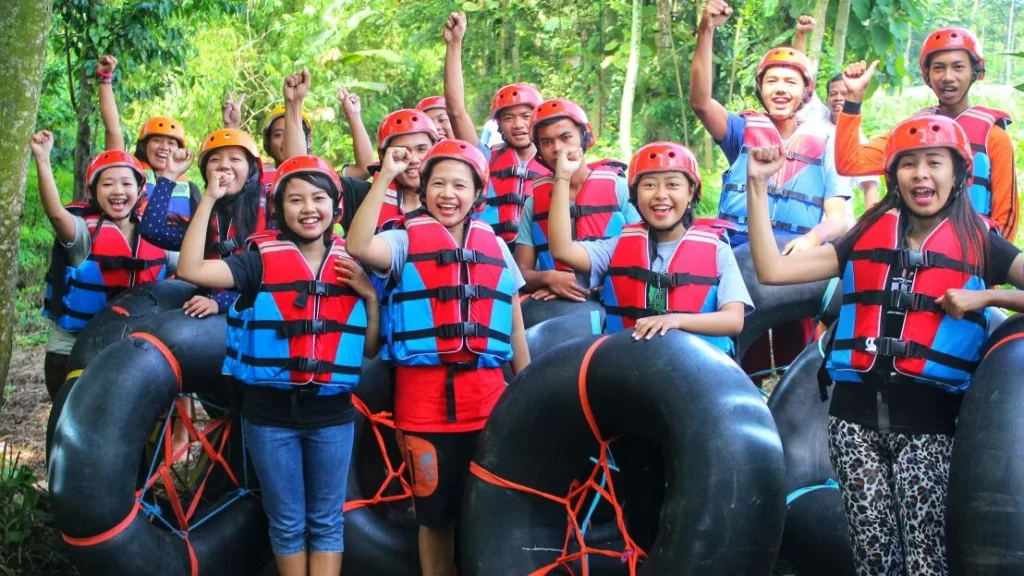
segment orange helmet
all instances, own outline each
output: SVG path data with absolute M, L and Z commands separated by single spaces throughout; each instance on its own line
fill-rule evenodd
M 447 159 L 457 160 L 465 163 L 470 166 L 478 180 L 481 188 L 485 188 L 488 182 L 489 176 L 488 161 L 477 147 L 464 141 L 456 139 L 447 139 L 439 142 L 430 149 L 424 157 L 421 166 L 421 174 L 428 173 L 432 164 L 437 161 Z
M 654 142 L 643 147 L 634 154 L 629 166 L 629 186 L 631 190 L 635 189 L 642 175 L 650 173 L 671 171 L 682 172 L 694 186 L 693 199 L 694 204 L 699 201 L 701 193 L 701 182 L 696 159 L 692 152 L 682 145 L 671 142 Z
M 887 174 L 900 155 L 905 152 L 926 148 L 944 147 L 949 149 L 964 160 L 966 173 L 972 174 L 973 156 L 968 136 L 962 127 L 952 119 L 937 115 L 922 115 L 913 117 L 898 124 L 890 133 L 884 150 L 884 168 Z
M 91 189 L 95 184 L 101 172 L 106 169 L 116 167 L 126 167 L 132 169 L 140 183 L 140 188 L 144 186 L 146 182 L 146 176 L 143 166 L 135 156 L 127 152 L 118 150 L 111 150 L 99 154 L 89 164 L 86 171 L 86 178 L 87 186 Z
M 416 106 L 416 110 L 423 112 L 435 109 L 446 109 L 446 99 L 442 96 L 431 96 L 421 100 Z
M 585 152 L 593 141 L 593 131 L 585 112 L 578 104 L 566 99 L 553 99 L 544 102 L 536 107 L 531 118 L 530 131 L 532 141 L 537 143 L 537 125 L 545 121 L 562 118 L 571 119 L 583 129 L 581 141 L 581 146 Z
M 220 129 L 208 135 L 202 142 L 198 156 L 199 163 L 202 164 L 204 159 L 209 152 L 221 148 L 232 146 L 239 146 L 246 150 L 252 158 L 259 160 L 259 151 L 252 137 L 247 133 L 243 131 L 235 129 Z
M 426 134 L 431 140 L 432 145 L 437 141 L 437 132 L 436 127 L 432 120 L 421 111 L 410 109 L 401 109 L 387 115 L 381 122 L 377 131 L 378 151 L 381 158 L 391 139 L 397 136 L 418 133 Z
M 501 88 L 497 91 L 493 99 L 491 109 L 491 116 L 496 119 L 501 110 L 508 107 L 523 104 L 528 105 L 532 108 L 535 108 L 543 102 L 543 98 L 537 89 L 527 84 L 518 83 L 508 85 Z
M 811 73 L 811 64 L 804 53 L 794 48 L 786 47 L 779 47 L 768 51 L 761 60 L 757 68 L 755 78 L 755 93 L 761 105 L 765 106 L 761 91 L 761 80 L 768 69 L 774 67 L 786 67 L 798 71 L 802 76 L 805 82 L 804 96 L 799 108 L 808 103 L 813 96 L 815 80 Z
M 181 123 L 172 118 L 164 116 L 155 116 L 148 119 L 141 128 L 138 137 L 140 143 L 149 137 L 158 135 L 170 137 L 176 139 L 181 147 L 185 147 L 186 136 L 185 131 Z
M 951 50 L 965 50 L 977 64 L 977 80 L 983 79 L 985 75 L 985 63 L 980 42 L 974 34 L 965 28 L 955 27 L 946 27 L 933 32 L 925 39 L 919 58 L 919 65 L 926 84 L 929 82 L 928 73 L 929 58 L 936 53 Z

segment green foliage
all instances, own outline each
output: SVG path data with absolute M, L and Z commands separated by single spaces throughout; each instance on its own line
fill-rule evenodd
M 0 454 L 0 575 L 27 574 L 77 574 L 76 570 L 59 554 L 59 536 L 53 524 L 47 492 L 36 487 L 37 479 L 29 467 L 20 463 L 19 457 L 6 445 Z

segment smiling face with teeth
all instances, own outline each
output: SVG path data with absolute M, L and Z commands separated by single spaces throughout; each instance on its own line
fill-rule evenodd
M 282 208 L 284 224 L 292 233 L 305 240 L 315 240 L 320 238 L 332 228 L 335 204 L 327 191 L 302 178 L 292 177 L 285 184 L 283 191 L 278 192 L 284 194 Z
M 244 188 L 249 172 L 250 157 L 245 149 L 239 146 L 227 146 L 213 150 L 208 153 L 205 167 L 207 182 L 211 181 L 215 178 L 217 173 L 228 173 L 232 176 L 225 193 L 229 196 L 237 194 Z
M 796 113 L 802 103 L 806 89 L 806 85 L 803 75 L 798 71 L 787 66 L 775 66 L 767 69 L 761 79 L 761 91 L 763 102 L 769 115 L 778 119 L 789 119 Z
M 928 69 L 928 84 L 939 99 L 940 105 L 950 107 L 958 106 L 965 98 L 974 78 L 974 73 L 970 56 L 966 50 L 949 50 L 936 53 L 929 58 Z
M 130 168 L 121 166 L 104 169 L 97 177 L 93 192 L 96 202 L 102 212 L 111 220 L 117 222 L 129 217 L 136 204 L 139 197 L 140 184 L 136 172 Z
M 515 149 L 528 148 L 532 144 L 529 129 L 534 108 L 527 104 L 520 104 L 506 107 L 500 110 L 497 117 L 499 129 L 505 140 Z
M 451 230 L 457 229 L 461 232 L 461 226 L 473 208 L 474 202 L 481 191 L 477 186 L 473 171 L 468 164 L 458 160 L 442 159 L 431 164 L 425 189 L 425 203 L 430 214 L 445 227 Z
M 670 241 L 682 236 L 685 230 L 682 226 L 676 226 L 682 219 L 693 198 L 693 187 L 691 181 L 680 171 L 666 171 L 643 174 L 637 184 L 637 205 L 642 218 L 654 231 L 659 241 Z
M 152 167 L 154 171 L 161 171 L 167 169 L 167 162 L 173 153 L 181 147 L 177 139 L 161 135 L 152 135 L 147 138 L 145 142 L 145 152 L 147 163 Z
M 926 218 L 934 216 L 946 206 L 955 185 L 955 165 L 952 153 L 947 148 L 935 147 L 912 150 L 901 154 L 895 163 L 896 178 L 902 201 L 917 217 Z

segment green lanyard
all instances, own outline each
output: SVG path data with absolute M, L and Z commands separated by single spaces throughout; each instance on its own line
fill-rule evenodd
M 647 309 L 662 312 L 667 311 L 667 302 L 668 288 L 660 288 L 649 285 L 648 287 L 647 300 Z

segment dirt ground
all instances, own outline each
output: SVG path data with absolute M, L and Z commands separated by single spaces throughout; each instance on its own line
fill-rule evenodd
M 15 454 L 20 453 L 20 460 L 31 467 L 36 473 L 41 482 L 45 482 L 46 477 L 45 434 L 51 403 L 45 387 L 43 372 L 45 345 L 37 346 L 15 346 L 12 355 L 8 378 L 9 398 L 0 410 L 0 444 L 6 444 L 13 448 Z

